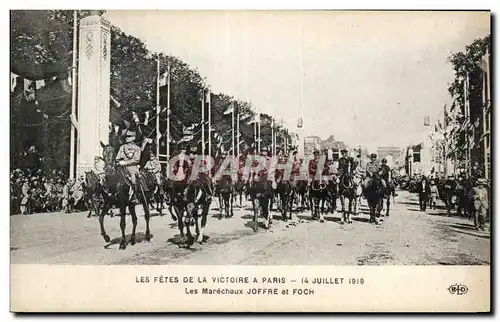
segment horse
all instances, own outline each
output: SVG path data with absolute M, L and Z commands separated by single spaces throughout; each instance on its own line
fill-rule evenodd
M 353 178 L 353 182 L 356 187 L 354 194 L 355 198 L 354 199 L 354 214 L 358 216 L 360 212 L 360 208 L 362 200 L 363 193 L 362 184 L 363 177 L 360 173 L 356 173 Z
M 100 180 L 98 175 L 92 171 L 85 171 L 85 189 L 84 191 L 85 195 L 84 199 L 86 200 L 89 211 L 87 218 L 90 218 L 92 214 L 92 211 L 94 211 L 96 216 L 100 215 L 99 214 L 100 210 L 103 206 L 104 201 L 101 195 L 101 191 L 102 187 L 100 183 Z
M 320 202 L 324 202 L 327 198 L 328 194 L 328 181 L 320 179 L 321 180 L 313 180 L 310 184 L 309 189 L 309 195 L 311 207 L 311 215 L 313 220 L 317 219 L 321 222 L 324 222 L 324 209 L 322 206 L 320 209 Z
M 356 195 L 357 187 L 354 181 L 354 177 L 351 172 L 347 172 L 340 175 L 339 189 L 342 211 L 342 218 L 340 223 L 343 224 L 346 222 L 349 224 L 352 224 L 351 215 L 356 209 Z M 346 211 L 345 205 L 345 201 L 346 197 L 348 200 L 348 206 Z
M 223 211 L 225 212 L 225 218 L 229 218 L 234 216 L 233 207 L 234 191 L 232 181 L 232 177 L 228 175 L 223 175 L 217 183 L 216 186 L 216 194 L 218 195 L 219 203 L 219 219 L 222 219 Z
M 237 197 L 239 196 L 239 206 L 242 207 L 243 193 L 244 195 L 245 187 L 245 183 L 243 179 L 239 173 L 236 182 L 234 183 L 234 187 L 233 192 L 234 190 L 234 196 Z
M 180 180 L 168 180 L 167 188 L 168 202 L 174 210 L 175 216 L 171 213 L 174 220 L 178 222 L 178 226 L 180 234 L 180 238 L 179 247 L 184 247 L 189 248 L 193 243 L 197 242 L 201 244 L 203 241 L 203 231 L 206 225 L 209 208 L 212 201 L 213 193 L 213 188 L 212 183 L 209 177 L 200 175 L 196 181 L 184 179 Z M 193 238 L 190 227 L 196 223 L 196 239 Z M 201 207 L 201 214 L 197 213 Z M 187 177 L 187 171 L 183 174 Z
M 266 176 L 258 177 L 258 176 L 253 180 L 249 180 L 249 187 L 248 191 L 252 202 L 254 215 L 253 218 L 253 230 L 256 231 L 258 230 L 258 217 L 260 213 L 265 219 L 264 225 L 266 229 L 269 229 L 272 222 L 272 215 L 269 211 L 269 202 L 271 198 L 272 194 L 272 183 L 268 180 Z
M 280 170 L 275 172 L 275 179 L 276 187 L 275 192 L 278 197 L 278 208 L 281 212 L 283 221 L 287 221 L 288 219 L 292 220 L 292 211 L 295 194 L 295 183 L 293 182 L 293 178 L 285 178 L 285 170 Z
M 296 181 L 295 190 L 295 194 L 298 198 L 297 199 L 298 204 L 299 204 L 301 209 L 303 210 L 305 209 L 309 209 L 310 203 L 308 184 L 309 183 L 305 180 L 298 180 Z
M 112 145 L 106 145 L 101 142 L 103 150 L 103 159 L 105 163 L 105 183 L 101 193 L 104 203 L 99 215 L 99 221 L 101 233 L 105 242 L 110 242 L 110 237 L 106 232 L 104 226 L 104 217 L 113 205 L 118 205 L 120 210 L 120 226 L 122 235 L 119 249 L 124 250 L 127 246 L 127 242 L 125 233 L 126 223 L 126 208 L 128 207 L 133 222 L 132 232 L 130 240 L 130 245 L 135 245 L 136 230 L 137 224 L 137 215 L 135 210 L 136 200 L 142 205 L 146 224 L 145 240 L 149 242 L 152 236 L 150 232 L 149 221 L 150 223 L 150 214 L 148 201 L 155 186 L 138 175 L 136 188 L 140 191 L 134 191 L 135 198 L 130 198 L 130 190 L 132 185 L 127 177 L 127 169 L 121 166 L 116 166 L 115 155 L 115 151 Z
M 385 207 L 386 213 L 385 211 L 385 216 L 388 217 L 389 217 L 390 207 L 390 201 L 395 192 L 395 187 L 394 183 L 390 180 L 387 180 L 386 183 L 386 187 L 384 190 L 384 191 L 382 203 L 383 206 L 383 201 L 386 200 Z
M 370 211 L 370 221 L 368 222 L 375 224 L 379 224 L 375 217 L 379 217 L 382 209 L 382 205 L 384 190 L 381 180 L 378 174 L 374 174 L 368 181 L 368 183 L 364 189 L 364 194 L 368 204 Z
M 193 239 L 190 229 L 191 222 L 194 222 L 196 230 L 196 239 L 194 239 L 194 243 L 202 244 L 203 242 L 204 235 L 203 231 L 206 226 L 209 209 L 212 201 L 213 193 L 213 187 L 211 179 L 208 176 L 200 175 L 196 181 L 190 183 L 186 192 L 186 198 L 189 202 L 186 207 L 186 215 L 184 219 L 184 222 L 187 232 L 188 241 Z M 185 246 L 190 247 L 189 243 Z M 200 209 L 202 213 L 198 213 Z M 179 219 L 179 223 L 183 221 Z

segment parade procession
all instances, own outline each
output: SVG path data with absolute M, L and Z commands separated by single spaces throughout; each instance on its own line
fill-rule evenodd
M 205 21 L 196 23 L 197 15 L 185 13 L 184 20 L 173 14 L 147 13 L 152 28 L 141 27 L 135 13 L 88 10 L 11 11 L 10 182 L 11 260 L 15 263 L 124 264 L 277 264 L 396 265 L 489 265 L 491 229 L 491 44 L 488 24 L 469 31 L 460 43 L 444 40 L 440 48 L 405 40 L 415 53 L 392 63 L 391 48 L 382 48 L 371 63 L 354 47 L 367 45 L 358 40 L 343 37 L 337 45 L 319 39 L 302 19 L 289 34 L 265 19 L 250 30 L 243 21 L 254 19 L 252 15 L 211 13 Z M 184 34 L 173 25 L 194 25 Z M 163 32 L 153 30 L 154 20 Z

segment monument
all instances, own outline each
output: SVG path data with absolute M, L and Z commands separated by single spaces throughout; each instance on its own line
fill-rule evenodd
M 109 144 L 110 97 L 110 52 L 111 27 L 109 22 L 99 15 L 98 11 L 93 11 L 91 15 L 80 20 L 79 32 L 78 69 L 78 131 L 77 154 L 77 175 L 80 176 L 93 167 L 95 156 L 102 156 L 102 148 L 100 143 Z

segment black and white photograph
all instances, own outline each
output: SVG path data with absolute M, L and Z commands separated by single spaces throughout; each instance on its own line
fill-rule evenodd
M 139 10 L 10 10 L 10 265 L 144 266 L 153 265 L 229 265 L 440 266 L 489 266 L 491 262 L 492 109 L 491 98 L 492 60 L 491 15 L 489 11 L 277 11 L 230 10 L 201 11 Z M 460 283 L 447 294 L 464 292 Z

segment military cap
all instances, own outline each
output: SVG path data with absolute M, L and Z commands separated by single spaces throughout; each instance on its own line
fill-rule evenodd
M 377 158 L 377 154 L 373 153 L 370 155 L 370 158 L 374 159 L 372 158 Z

